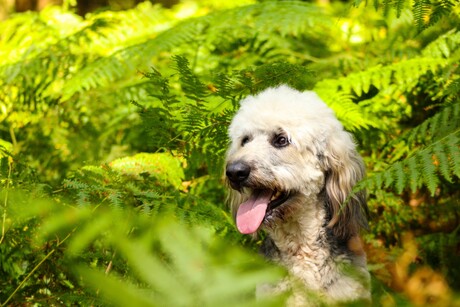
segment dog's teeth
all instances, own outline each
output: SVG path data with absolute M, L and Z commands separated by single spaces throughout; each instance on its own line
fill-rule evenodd
M 274 200 L 280 197 L 281 196 L 281 192 L 279 191 L 277 191 L 272 195 L 271 200 Z

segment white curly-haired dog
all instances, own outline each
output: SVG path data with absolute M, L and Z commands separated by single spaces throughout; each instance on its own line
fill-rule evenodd
M 366 257 L 359 238 L 360 228 L 367 228 L 367 207 L 364 193 L 350 195 L 353 187 L 364 175 L 363 162 L 356 150 L 352 137 L 336 118 L 333 111 L 313 92 L 300 92 L 283 85 L 276 88 L 270 88 L 255 96 L 249 96 L 241 102 L 241 107 L 233 119 L 228 131 L 231 141 L 226 160 L 226 179 L 231 188 L 230 199 L 238 230 L 244 234 L 251 234 L 263 229 L 268 234 L 260 250 L 266 257 L 286 267 L 293 277 L 288 284 L 294 284 L 293 280 L 301 281 L 306 287 L 305 293 L 315 292 L 330 302 L 337 302 L 361 299 L 370 300 L 370 276 L 366 267 Z

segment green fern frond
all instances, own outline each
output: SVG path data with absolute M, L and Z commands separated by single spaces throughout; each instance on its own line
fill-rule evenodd
M 221 39 L 222 35 L 229 31 L 236 32 L 248 27 L 252 28 L 253 33 L 278 33 L 282 35 L 297 35 L 301 33 L 311 33 L 327 27 L 333 27 L 333 21 L 321 9 L 308 3 L 286 1 L 281 2 L 265 2 L 237 8 L 187 20 L 177 25 L 149 40 L 128 46 L 114 52 L 108 56 L 99 58 L 90 65 L 80 71 L 64 85 L 64 97 L 70 97 L 75 93 L 100 86 L 104 87 L 112 83 L 117 79 L 130 74 L 137 70 L 145 70 L 145 64 L 163 51 L 171 50 L 178 47 L 195 42 L 202 37 L 206 37 L 207 43 L 212 46 L 213 40 Z M 239 20 L 236 25 L 232 20 Z
M 452 178 L 451 169 L 448 152 L 447 144 L 439 143 L 437 143 L 433 151 L 437 153 L 434 156 L 435 161 L 438 166 L 440 173 L 448 182 L 452 182 Z
M 327 103 L 329 107 L 333 109 L 337 117 L 348 131 L 356 131 L 361 129 L 365 129 L 376 126 L 376 121 L 370 117 L 365 115 L 364 110 L 357 104 L 352 101 L 352 96 L 335 91 L 323 88 L 316 88 L 314 89 L 323 100 Z
M 247 76 L 249 75 L 253 80 L 251 88 L 251 93 L 254 94 L 269 87 L 275 87 L 284 84 L 288 85 L 299 90 L 304 90 L 309 89 L 313 86 L 314 80 L 314 74 L 308 67 L 300 65 L 292 64 L 285 62 L 275 62 L 273 63 L 263 64 L 254 68 L 245 69 L 239 73 Z
M 428 72 L 436 72 L 440 67 L 444 67 L 448 63 L 445 59 L 422 58 L 415 58 L 386 66 L 379 65 L 368 69 L 362 72 L 352 73 L 347 76 L 336 79 L 327 79 L 320 82 L 315 86 L 315 89 L 331 88 L 346 93 L 353 93 L 359 96 L 369 91 L 371 85 L 375 86 L 378 90 L 388 87 L 393 84 L 399 84 L 402 90 L 407 90 L 415 86 L 419 79 Z
M 87 206 L 93 204 L 107 204 L 114 207 L 122 208 L 130 205 L 134 207 L 142 207 L 144 212 L 149 212 L 152 207 L 161 205 L 161 196 L 168 191 L 175 190 L 180 190 L 184 175 L 182 167 L 179 159 L 165 153 L 160 153 L 152 154 L 142 153 L 131 157 L 127 157 L 116 160 L 107 165 L 97 166 L 86 166 L 75 172 L 72 177 L 65 180 L 64 185 L 66 189 L 77 202 L 81 206 Z
M 457 131 L 457 135 L 450 135 L 447 137 L 446 144 L 445 148 L 446 148 L 450 162 L 450 168 L 452 172 L 455 176 L 460 177 L 460 156 L 459 152 L 460 136 L 459 138 L 458 133 Z
M 412 1 L 402 0 L 373 0 L 373 7 L 377 10 L 382 6 L 383 14 L 386 17 L 392 9 L 396 10 L 396 15 L 399 19 L 403 10 L 407 3 L 411 3 L 412 7 L 412 12 L 414 19 L 414 23 L 419 33 L 425 29 L 432 26 L 438 22 L 443 18 L 447 18 L 454 9 L 455 7 L 455 0 L 416 0 Z M 358 0 L 353 2 L 356 7 L 363 1 Z
M 456 29 L 453 29 L 442 35 L 433 41 L 429 44 L 423 49 L 422 54 L 424 57 L 441 58 L 449 58 L 452 54 L 454 52 L 459 49 L 460 43 L 460 31 Z
M 413 148 L 412 154 L 407 158 L 392 164 L 382 174 L 385 179 L 383 186 L 379 178 L 374 176 L 372 180 L 372 184 L 367 187 L 372 188 L 378 188 L 382 186 L 389 187 L 395 185 L 395 189 L 400 194 L 407 185 L 413 191 L 423 185 L 427 186 L 430 192 L 434 193 L 435 190 L 440 183 L 440 178 L 444 178 L 447 182 L 452 182 L 454 176 L 458 177 L 457 166 L 454 161 L 458 162 L 459 148 L 458 136 L 460 129 L 460 103 L 458 102 L 447 106 L 428 119 L 418 126 L 403 134 L 395 140 L 388 144 L 384 152 L 391 152 L 393 156 L 398 156 L 398 152 L 397 145 L 402 142 Z
M 347 76 L 336 79 L 326 79 L 319 82 L 315 85 L 314 89 L 334 110 L 339 118 L 348 130 L 356 130 L 361 128 L 378 127 L 378 121 L 370 116 L 369 111 L 365 115 L 363 109 L 357 104 L 352 101 L 352 95 L 359 97 L 369 92 L 372 87 L 378 90 L 383 90 L 387 88 L 396 86 L 402 91 L 410 91 L 418 83 L 420 78 L 429 72 L 435 72 L 447 65 L 448 61 L 444 59 L 430 58 L 415 58 L 401 62 L 384 66 L 378 65 L 361 72 L 352 73 Z
M 437 0 L 432 2 L 431 1 L 432 7 L 430 13 L 428 17 L 428 22 L 426 23 L 426 27 L 429 27 L 434 25 L 438 22 L 443 18 L 446 18 L 453 10 L 455 6 L 454 1 L 456 0 Z
M 429 18 L 430 8 L 431 8 L 429 0 L 416 0 L 414 1 L 413 10 L 414 20 L 416 27 L 418 31 L 419 32 L 423 31 L 428 25 L 427 19 Z
M 405 171 L 403 163 L 399 162 L 395 162 L 397 163 L 393 164 L 393 173 L 392 175 L 395 179 L 396 177 L 395 183 L 395 187 L 397 191 L 401 191 L 405 188 L 408 178 L 406 178 L 405 173 Z
M 383 14 L 384 16 L 388 16 L 389 13 L 392 8 L 392 0 L 381 0 L 383 1 L 382 5 L 383 9 Z
M 403 10 L 405 6 L 406 2 L 406 0 L 396 0 L 396 3 L 395 1 L 394 6 L 396 10 L 396 15 L 398 18 L 400 17 Z
M 417 151 L 410 157 L 401 161 L 396 162 L 391 165 L 384 171 L 362 181 L 358 184 L 356 190 L 360 190 L 366 188 L 372 191 L 382 187 L 389 188 L 394 186 L 397 193 L 401 193 L 408 185 L 413 192 L 422 185 L 426 186 L 433 196 L 440 183 L 440 177 L 450 182 L 454 176 L 460 179 L 460 129 L 457 129 L 422 149 Z
M 427 136 L 434 138 L 438 138 L 450 133 L 451 131 L 455 131 L 460 125 L 460 101 L 449 105 L 445 107 L 434 115 L 434 116 L 426 120 L 421 124 L 402 135 L 398 140 L 407 140 L 408 144 L 413 144 L 417 142 L 426 140 Z M 389 147 L 392 147 L 395 142 L 390 142 Z
M 407 169 L 409 177 L 409 186 L 411 190 L 411 191 L 415 191 L 420 184 L 421 173 L 418 167 L 417 161 L 416 157 L 410 157 L 407 161 Z M 398 193 L 401 193 L 404 188 L 403 186 L 402 188 L 398 189 Z
M 284 276 L 281 270 L 274 268 L 266 268 L 262 260 L 216 236 L 212 228 L 193 224 L 185 225 L 167 215 L 157 219 L 138 217 L 133 213 L 124 218 L 121 213 L 111 211 L 97 214 L 106 225 L 96 222 L 94 227 L 90 219 L 84 220 L 88 235 L 82 238 L 86 243 L 90 239 L 98 239 L 109 250 L 113 248 L 119 252 L 120 256 L 128 266 L 130 272 L 129 279 L 120 280 L 121 270 L 114 269 L 111 274 L 81 265 L 76 269 L 79 278 L 100 293 L 103 304 L 122 306 L 182 306 L 199 301 L 201 306 L 252 306 L 257 305 L 252 294 L 257 284 L 263 282 L 275 282 Z M 272 306 L 282 305 L 282 300 L 275 301 L 271 298 L 264 300 L 264 304 Z M 105 230 L 106 236 L 95 236 L 97 228 Z M 247 268 L 248 261 L 258 264 Z M 81 249 L 82 245 L 77 242 L 76 246 Z M 116 222 L 108 223 L 109 219 Z M 238 286 L 228 287 L 233 284 Z
M 175 55 L 172 59 L 175 63 L 174 68 L 179 74 L 179 79 L 182 89 L 187 97 L 195 101 L 200 101 L 210 93 L 205 84 L 203 84 L 199 78 L 193 73 L 189 63 L 188 59 L 183 56 L 179 56 Z
M 395 173 L 393 167 L 392 169 L 387 171 L 388 172 L 383 172 L 383 183 L 385 188 L 388 188 L 393 185 L 393 184 L 395 180 Z
M 419 158 L 419 167 L 421 167 L 422 172 L 422 178 L 423 182 L 428 188 L 432 195 L 434 195 L 435 190 L 439 183 L 438 173 L 436 175 L 436 166 L 437 161 L 433 160 L 434 156 L 433 150 L 437 148 L 433 145 L 428 150 L 424 150 L 420 151 L 417 155 Z

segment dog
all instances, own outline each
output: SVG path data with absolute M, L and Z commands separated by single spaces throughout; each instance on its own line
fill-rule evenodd
M 342 302 L 358 300 L 370 301 L 370 276 L 366 266 L 366 257 L 360 238 L 360 231 L 368 227 L 367 221 L 368 213 L 365 192 L 352 193 L 353 186 L 365 175 L 363 160 L 358 153 L 352 135 L 346 132 L 332 110 L 312 91 L 301 92 L 283 85 L 275 88 L 269 88 L 254 96 L 249 96 L 243 100 L 229 127 L 230 144 L 226 155 L 225 178 L 230 189 L 229 200 L 238 230 L 244 234 L 255 234 L 262 229 L 266 235 L 260 250 L 267 258 L 285 267 L 290 274 L 290 284 L 301 283 L 303 290 L 296 294 L 298 305 L 304 305 L 311 293 L 328 302 Z

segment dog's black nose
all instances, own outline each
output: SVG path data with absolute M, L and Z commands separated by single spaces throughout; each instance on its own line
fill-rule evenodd
M 250 173 L 251 169 L 249 165 L 245 163 L 240 161 L 236 161 L 227 165 L 226 170 L 226 175 L 230 181 L 232 187 L 238 186 L 244 181 L 247 179 Z

